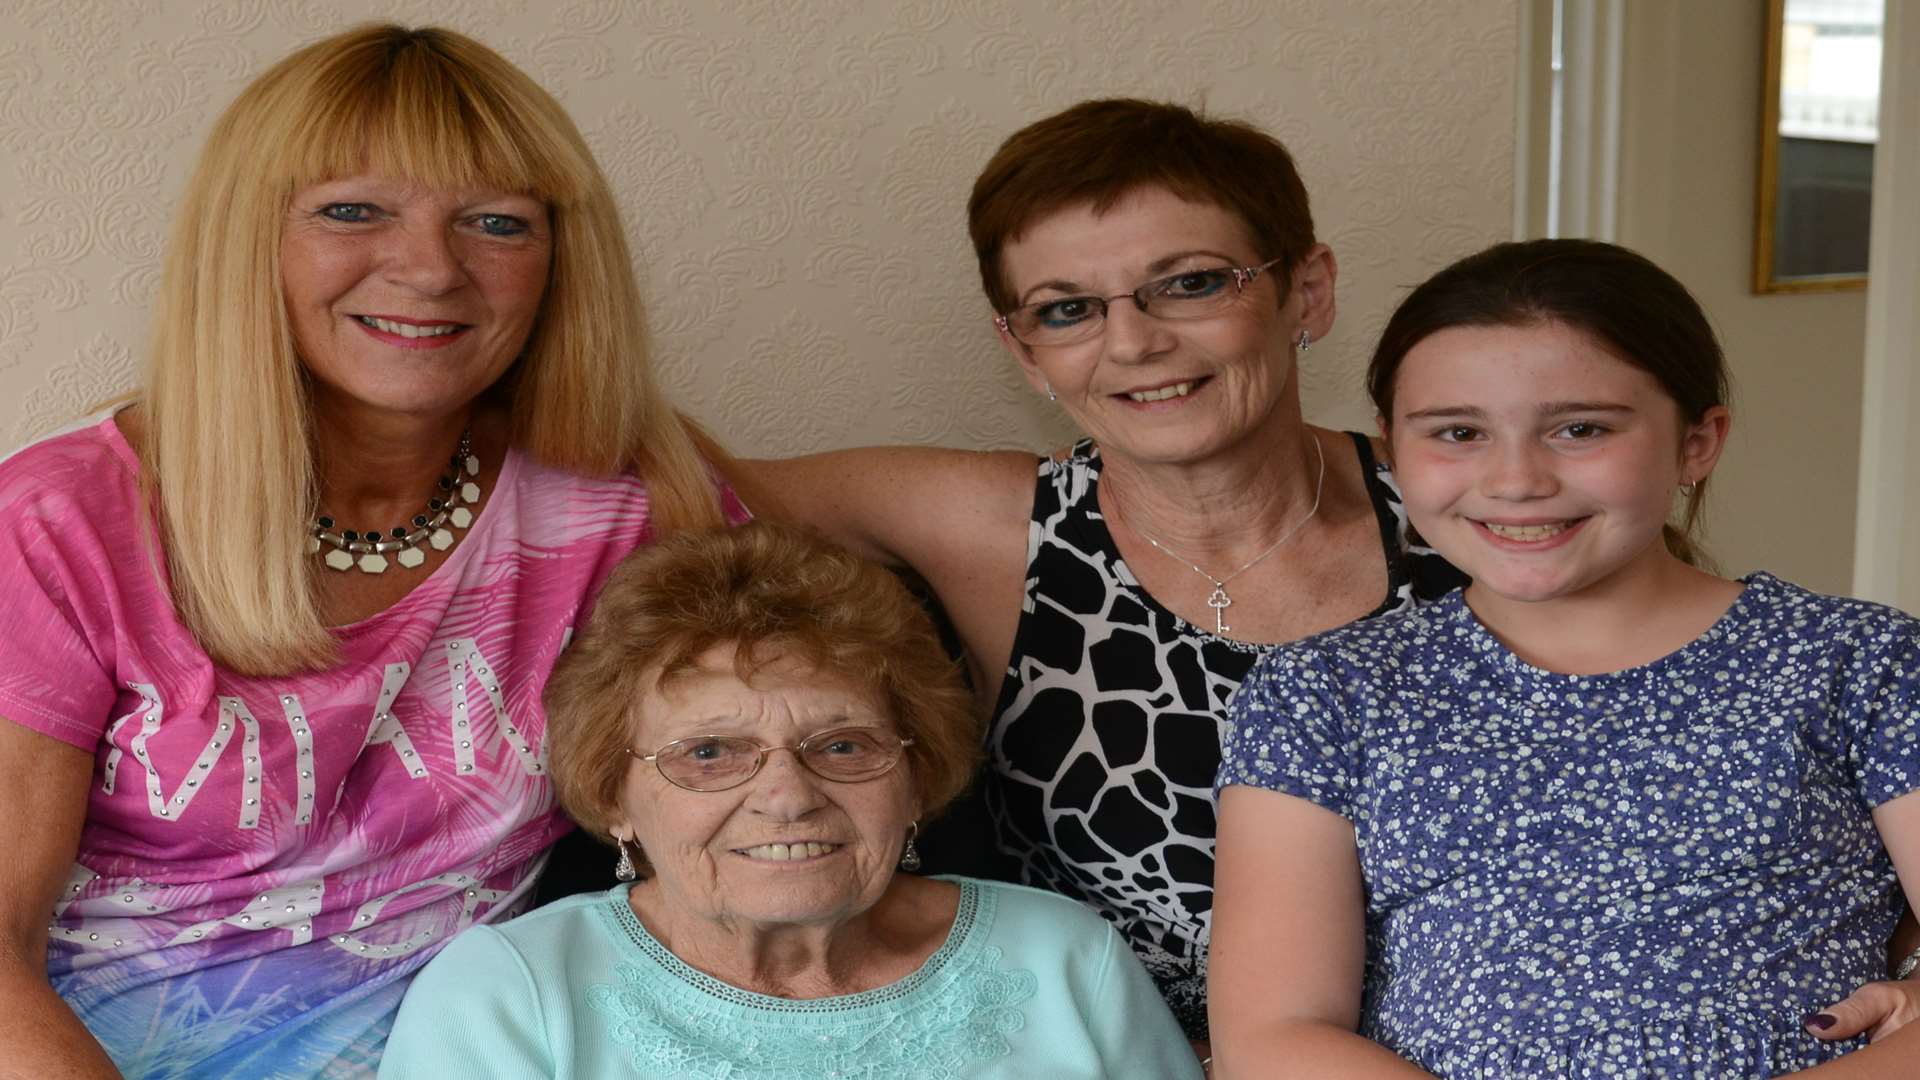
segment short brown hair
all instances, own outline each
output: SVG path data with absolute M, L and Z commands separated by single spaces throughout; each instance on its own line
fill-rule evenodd
M 755 521 L 739 528 L 681 532 L 632 553 L 611 575 L 582 631 L 558 662 L 545 691 L 551 772 L 561 806 L 584 827 L 606 841 L 619 815 L 619 795 L 632 760 L 624 752 L 634 733 L 633 715 L 645 691 L 697 667 L 701 656 L 716 646 L 734 644 L 736 670 L 749 682 L 754 669 L 778 657 L 792 657 L 874 693 L 908 739 L 906 758 L 923 805 L 923 818 L 934 816 L 966 788 L 981 757 L 981 723 L 956 661 L 949 656 L 926 612 L 895 575 L 799 527 Z
M 1005 313 L 1017 305 L 999 264 L 1002 250 L 1041 218 L 1071 205 L 1089 203 L 1102 214 L 1129 193 L 1145 187 L 1160 187 L 1189 202 L 1216 205 L 1242 219 L 1262 260 L 1280 258 L 1282 273 L 1275 275 L 1284 301 L 1293 267 L 1315 242 L 1308 196 L 1290 153 L 1275 139 L 1246 122 L 1208 118 L 1182 105 L 1118 98 L 1087 101 L 1024 127 L 1005 140 L 976 179 L 968 205 L 969 226 L 985 291 L 996 312 Z

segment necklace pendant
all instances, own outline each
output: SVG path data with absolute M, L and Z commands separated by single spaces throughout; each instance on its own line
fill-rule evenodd
M 1223 620 L 1225 609 L 1233 603 L 1223 586 L 1218 584 L 1206 600 L 1206 605 L 1215 610 L 1216 620 L 1216 633 L 1223 634 L 1231 628 Z

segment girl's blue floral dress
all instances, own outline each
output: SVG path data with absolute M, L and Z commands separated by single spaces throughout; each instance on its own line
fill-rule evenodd
M 1887 939 L 1905 903 L 1870 811 L 1920 787 L 1920 621 L 1887 607 L 1815 594 L 1760 572 L 1712 629 L 1680 650 L 1644 667 L 1590 677 L 1553 674 L 1520 661 L 1479 624 L 1458 591 L 1426 608 L 1343 628 L 1272 652 L 1252 673 L 1234 704 L 1219 785 L 1246 784 L 1310 799 L 1353 822 L 1367 893 L 1368 965 L 1361 1031 L 1440 1077 L 1767 1077 L 1828 1061 L 1860 1042 L 1821 1043 L 1803 1029 L 1802 1017 L 1885 975 Z

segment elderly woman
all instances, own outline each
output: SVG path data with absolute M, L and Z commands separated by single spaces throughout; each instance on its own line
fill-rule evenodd
M 1084 907 L 1040 891 L 967 879 L 937 881 L 894 872 L 917 864 L 913 837 L 969 780 L 979 749 L 971 702 L 923 611 L 890 573 L 792 528 L 754 523 L 734 531 L 679 535 L 634 554 L 615 574 L 547 689 L 553 775 L 563 806 L 588 830 L 618 847 L 621 876 L 639 880 L 461 935 L 416 979 L 394 1029 L 382 1075 L 489 1077 L 1106 1077 L 1197 1078 L 1200 1069 L 1145 972 L 1114 931 Z
M 977 178 L 969 208 L 971 233 L 999 339 L 1035 389 L 1062 407 L 1088 437 L 1052 457 L 893 447 L 753 463 L 754 509 L 811 522 L 866 556 L 912 567 L 929 581 L 970 655 L 975 687 L 991 706 L 986 795 L 1000 847 L 1018 860 L 1017 879 L 1088 901 L 1114 922 L 1142 958 L 1192 1039 L 1203 1044 L 1215 818 L 1213 791 L 1225 705 L 1254 662 L 1271 646 L 1441 594 L 1462 579 L 1409 540 L 1391 474 L 1366 436 L 1311 427 L 1301 420 L 1298 357 L 1333 328 L 1337 269 L 1332 251 L 1316 241 L 1306 193 L 1286 148 L 1256 129 L 1165 104 L 1111 99 L 1084 103 L 1016 132 Z
M 457 34 L 385 26 L 328 38 L 283 60 L 249 86 L 217 122 L 179 208 L 160 293 L 147 383 L 132 405 L 0 463 L 0 586 L 9 623 L 0 651 L 0 815 L 16 824 L 0 864 L 0 1036 L 9 1069 L 39 1077 L 369 1074 L 409 978 L 457 930 L 522 909 L 549 844 L 570 826 L 553 808 L 539 699 L 556 654 L 617 560 L 666 527 L 720 524 L 724 505 L 687 434 L 651 386 L 624 236 L 605 180 L 559 104 L 498 55 Z

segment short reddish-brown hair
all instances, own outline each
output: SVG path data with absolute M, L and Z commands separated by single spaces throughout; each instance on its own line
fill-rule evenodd
M 620 793 L 633 761 L 625 752 L 635 732 L 637 710 L 645 692 L 699 667 L 702 656 L 716 646 L 735 645 L 735 670 L 747 682 L 758 667 L 780 658 L 798 659 L 823 673 L 872 692 L 911 743 L 905 755 L 926 817 L 934 816 L 968 786 L 981 757 L 982 723 L 956 662 L 945 650 L 929 616 L 894 574 L 796 526 L 754 522 L 735 529 L 677 532 L 634 552 L 611 574 L 579 636 L 562 655 L 545 690 L 551 775 L 561 807 L 589 831 L 606 841 L 620 814 Z
M 1022 128 L 1004 141 L 975 181 L 968 206 L 969 226 L 986 294 L 996 311 L 1004 314 L 1017 304 L 999 265 L 1003 248 L 1043 217 L 1069 206 L 1090 203 L 1096 213 L 1104 213 L 1123 197 L 1140 188 L 1160 187 L 1187 201 L 1218 206 L 1243 220 L 1261 260 L 1280 258 L 1283 273 L 1275 275 L 1285 299 L 1293 267 L 1315 242 L 1308 196 L 1290 153 L 1275 139 L 1245 122 L 1209 118 L 1175 104 L 1120 98 L 1087 101 Z

